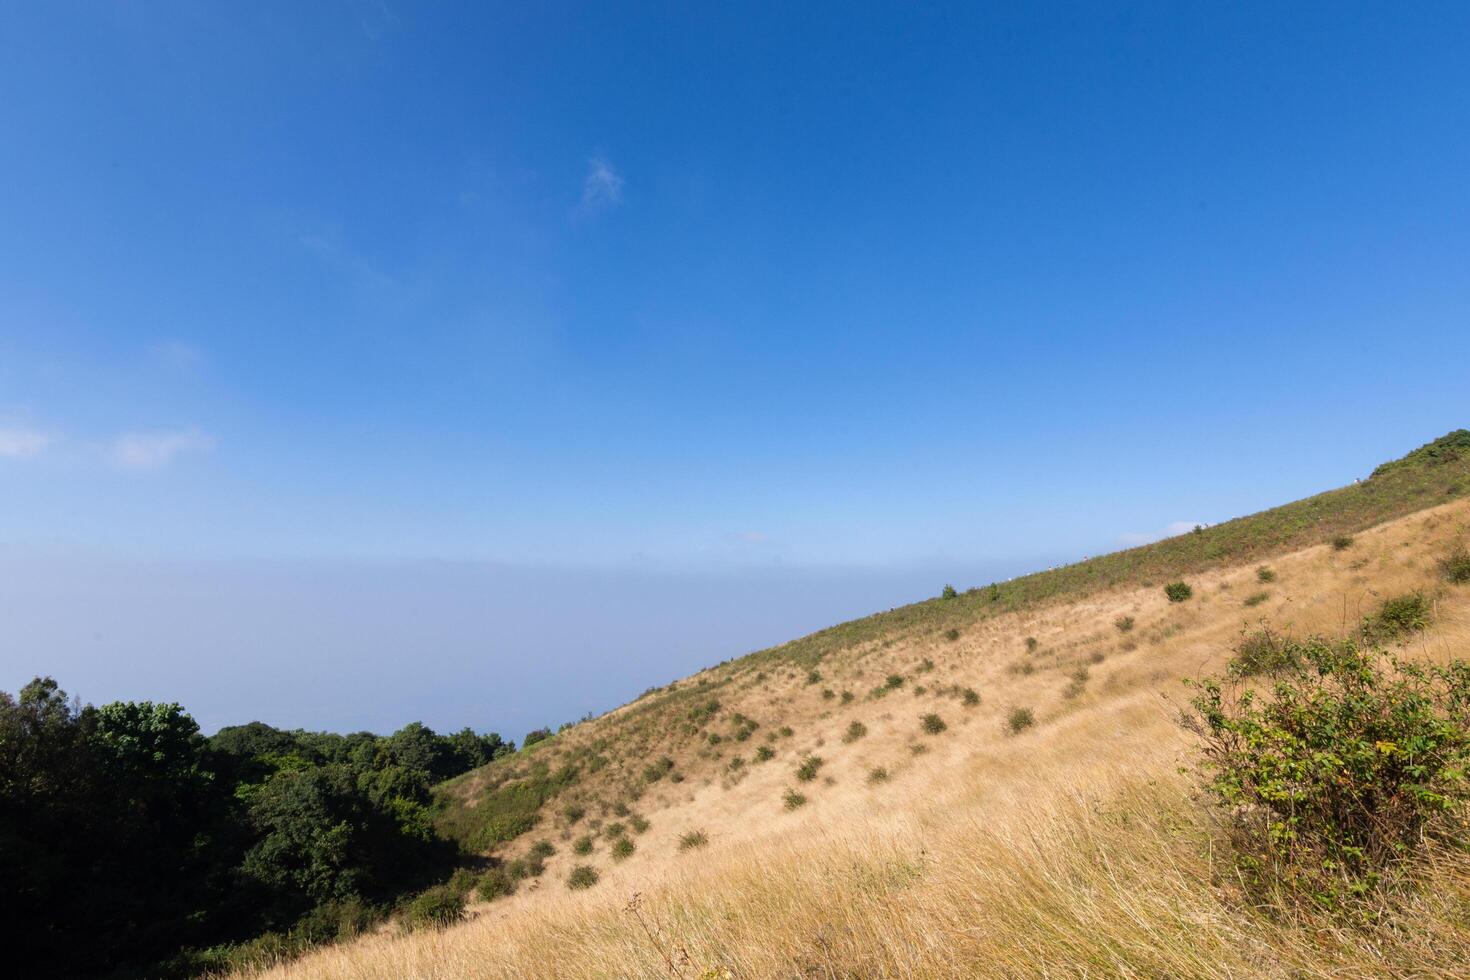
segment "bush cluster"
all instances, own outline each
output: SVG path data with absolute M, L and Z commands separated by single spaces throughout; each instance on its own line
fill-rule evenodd
M 1295 659 L 1280 668 L 1273 690 L 1263 694 L 1228 680 L 1204 680 L 1192 702 L 1191 728 L 1202 738 L 1206 785 L 1228 814 L 1238 870 L 1251 886 L 1335 907 L 1373 892 L 1434 835 L 1460 835 L 1464 827 L 1456 816 L 1470 800 L 1470 663 L 1425 667 L 1401 663 L 1346 641 L 1315 639 L 1294 646 Z

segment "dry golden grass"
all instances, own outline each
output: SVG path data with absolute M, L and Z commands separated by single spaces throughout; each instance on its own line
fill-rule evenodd
M 761 739 L 726 747 L 749 757 L 768 731 L 790 725 L 777 757 L 727 777 L 728 758 L 678 741 L 629 708 L 582 726 L 556 750 L 570 753 L 582 740 L 628 738 L 671 752 L 686 782 L 654 784 L 635 805 L 653 824 L 626 862 L 574 857 L 563 845 L 542 880 L 511 898 L 472 908 L 473 920 L 442 932 L 401 935 L 391 930 L 274 968 L 271 977 L 689 977 L 949 977 L 954 976 L 1337 977 L 1470 975 L 1470 863 L 1463 854 L 1436 853 L 1427 872 L 1431 884 L 1373 928 L 1349 928 L 1321 919 L 1273 920 L 1246 907 L 1224 870 L 1206 806 L 1191 797 L 1191 744 L 1176 722 L 1184 678 L 1221 670 L 1242 627 L 1264 620 L 1296 634 L 1345 632 L 1385 596 L 1425 587 L 1439 594 L 1434 627 L 1413 640 L 1405 655 L 1439 659 L 1470 653 L 1470 590 L 1438 584 L 1435 561 L 1465 537 L 1470 504 L 1462 500 L 1361 533 L 1347 552 L 1323 545 L 1272 558 L 1271 598 L 1249 608 L 1257 562 L 1193 577 L 1195 600 L 1171 606 L 1156 585 L 996 616 L 951 641 L 942 635 L 899 635 L 866 642 L 826 657 L 816 686 L 795 669 L 757 684 L 737 665 L 712 670 L 725 710 L 759 719 Z M 904 689 L 844 706 L 820 697 L 822 686 L 865 693 L 893 671 L 909 675 Z M 603 880 L 587 893 L 570 893 L 561 882 L 572 863 L 596 863 Z M 1019 735 L 1008 734 L 1003 719 L 1013 705 L 1033 708 L 1038 724 Z M 796 784 L 792 770 L 807 751 L 826 759 L 817 780 Z M 578 788 L 591 797 L 624 784 L 613 766 L 606 778 Z M 781 794 L 799 784 L 810 802 L 794 813 L 783 810 Z M 709 845 L 681 854 L 678 839 L 695 828 L 708 834 Z M 920 731 L 919 717 L 941 713 L 949 728 L 936 736 Z M 853 719 L 866 724 L 868 735 L 844 745 L 841 736 Z M 979 708 L 935 690 L 978 689 Z M 1126 635 L 1112 625 L 1123 614 L 1138 622 Z M 552 824 L 543 836 L 571 837 L 574 830 Z M 880 784 L 866 778 L 876 765 L 892 774 Z

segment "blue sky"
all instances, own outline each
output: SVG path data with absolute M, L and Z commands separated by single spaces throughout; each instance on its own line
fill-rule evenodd
M 1470 10 L 1462 4 L 832 4 L 523 4 L 57 3 L 0 6 L 0 582 L 11 606 L 0 630 L 0 688 L 45 671 L 94 700 L 148 696 L 184 700 L 208 725 L 268 714 L 278 723 L 387 728 L 411 719 L 507 729 L 597 710 L 699 665 L 875 608 L 1158 535 L 1173 523 L 1221 520 L 1342 483 L 1466 421 L 1470 334 Z M 252 685 L 252 655 L 327 669 L 368 637 L 380 637 L 361 688 L 341 697 Z M 516 661 L 583 675 L 532 700 L 495 687 L 465 692 L 465 665 Z M 557 601 L 556 570 L 609 598 L 597 613 Z M 384 672 L 394 656 L 415 657 L 426 678 L 411 700 Z M 262 577 L 297 583 L 306 602 L 261 585 Z M 185 616 L 186 581 L 212 584 Z M 505 605 L 523 587 L 543 599 Z

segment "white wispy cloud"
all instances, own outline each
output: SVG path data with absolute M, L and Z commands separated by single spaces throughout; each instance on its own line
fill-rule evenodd
M 1197 521 L 1176 521 L 1167 525 L 1161 530 L 1153 532 L 1130 532 L 1119 535 L 1118 542 L 1125 547 L 1133 547 L 1151 543 L 1192 531 L 1197 526 L 1209 526 Z
M 167 465 L 183 454 L 209 451 L 215 444 L 214 438 L 198 429 L 193 428 L 184 430 L 123 433 L 109 445 L 108 454 L 114 463 L 125 468 L 142 470 L 159 468 Z
M 615 206 L 621 202 L 624 180 L 612 167 L 606 159 L 600 156 L 594 156 L 589 163 L 589 170 L 584 182 L 580 210 L 584 213 L 589 213 Z
M 9 459 L 24 459 L 36 456 L 46 450 L 55 440 L 54 435 L 29 428 L 0 426 L 0 458 Z

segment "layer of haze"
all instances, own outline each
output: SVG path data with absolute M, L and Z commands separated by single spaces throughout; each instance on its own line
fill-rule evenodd
M 1245 513 L 1334 486 L 1459 425 L 1470 413 L 1470 8 L 1461 3 L 734 4 L 57 2 L 0 6 L 0 690 L 46 672 L 90 700 L 179 699 L 209 727 L 253 718 L 308 727 L 393 729 L 407 721 L 522 732 L 607 707 L 696 667 L 869 611 Z

